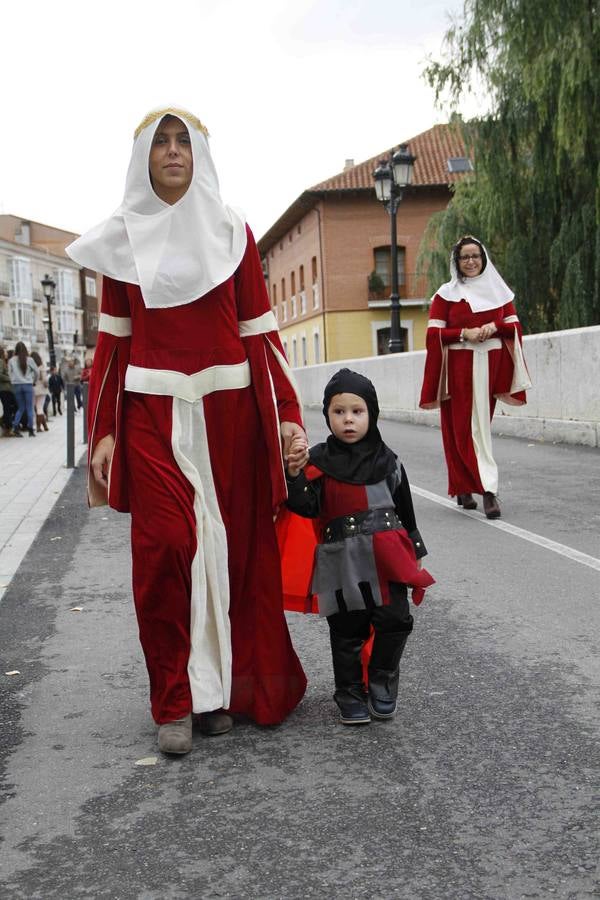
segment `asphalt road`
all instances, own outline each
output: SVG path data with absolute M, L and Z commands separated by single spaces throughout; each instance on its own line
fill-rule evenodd
M 600 898 L 599 774 L 600 571 L 588 562 L 600 558 L 598 491 L 600 454 L 597 450 L 494 438 L 501 474 L 502 521 L 524 532 L 501 531 L 477 512 L 467 514 L 448 505 L 439 430 L 382 422 L 386 440 L 399 451 L 413 485 L 418 522 L 430 554 L 426 564 L 438 582 L 415 613 L 416 626 L 402 663 L 400 714 L 395 721 L 351 729 L 337 725 L 326 625 L 315 617 L 289 616 L 293 638 L 310 680 L 301 706 L 281 727 L 264 729 L 240 721 L 230 735 L 209 739 L 196 734 L 194 752 L 179 760 L 159 757 L 147 702 L 146 676 L 129 595 L 128 518 L 106 510 L 87 511 L 83 503 L 83 471 L 77 470 L 0 605 L 0 759 L 2 766 L 0 885 L 7 900 L 226 898 L 258 900 L 314 898 L 438 900 L 461 898 Z M 308 413 L 312 439 L 323 436 L 322 418 Z M 587 554 L 583 561 L 565 555 L 556 544 Z M 535 535 L 555 541 L 554 550 L 538 545 Z M 135 765 L 146 757 L 157 757 L 155 766 Z

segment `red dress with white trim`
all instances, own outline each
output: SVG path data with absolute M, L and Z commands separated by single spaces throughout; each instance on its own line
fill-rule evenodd
M 496 309 L 473 312 L 467 300 L 449 301 L 436 294 L 431 305 L 426 342 L 427 353 L 420 405 L 423 409 L 440 408 L 443 443 L 448 472 L 448 492 L 451 496 L 468 493 L 498 492 L 498 470 L 492 454 L 491 423 L 497 399 L 512 405 L 523 405 L 526 401 L 525 390 L 531 385 L 523 357 L 521 327 L 512 301 Z M 483 342 L 460 341 L 461 329 L 481 326 L 493 320 L 498 330 L 493 337 Z
M 290 640 L 283 612 L 279 557 L 272 516 L 286 496 L 279 431 L 280 421 L 301 422 L 300 408 L 265 287 L 263 273 L 253 236 L 247 228 L 247 248 L 236 274 L 196 301 L 176 307 L 147 309 L 137 286 L 104 278 L 99 337 L 90 384 L 90 458 L 99 439 L 110 432 L 116 441 L 106 492 L 89 477 L 90 505 L 106 504 L 132 514 L 133 594 L 149 676 L 153 716 L 158 724 L 223 707 L 267 725 L 279 722 L 300 702 L 307 682 Z

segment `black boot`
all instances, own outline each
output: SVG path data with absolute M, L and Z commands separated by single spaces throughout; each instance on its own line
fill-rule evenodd
M 334 699 L 340 710 L 340 719 L 343 725 L 370 724 L 370 717 L 362 674 L 361 651 L 364 642 L 361 638 L 344 636 L 330 629 L 330 639 L 336 688 Z
M 374 639 L 373 648 L 368 670 L 369 682 L 369 692 L 368 707 L 372 716 L 378 719 L 391 719 L 395 714 L 399 680 L 399 664 L 408 638 L 413 628 L 413 619 L 411 615 L 403 629 L 395 632 L 377 632 Z

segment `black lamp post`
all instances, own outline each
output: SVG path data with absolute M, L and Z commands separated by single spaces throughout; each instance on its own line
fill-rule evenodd
M 382 160 L 373 174 L 377 199 L 383 203 L 390 216 L 391 226 L 391 293 L 390 297 L 391 311 L 391 325 L 389 347 L 391 353 L 400 352 L 404 349 L 401 335 L 400 306 L 398 287 L 398 264 L 396 218 L 397 211 L 403 194 L 403 189 L 411 183 L 414 164 L 416 157 L 410 154 L 408 145 L 404 144 L 393 154 L 389 160 Z
M 50 366 L 56 366 L 56 357 L 53 332 L 51 310 L 51 306 L 54 301 L 56 284 L 52 278 L 47 273 L 41 281 L 42 286 L 47 305 L 48 339 L 50 362 Z

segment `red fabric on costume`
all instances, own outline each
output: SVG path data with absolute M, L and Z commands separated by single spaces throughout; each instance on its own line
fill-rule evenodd
M 320 522 L 322 526 L 333 519 L 369 509 L 368 499 L 365 485 L 342 482 L 329 476 L 324 476 L 322 472 L 324 488 L 321 494 L 321 501 Z
M 450 496 L 468 493 L 483 493 L 484 489 L 481 480 L 471 430 L 473 391 L 473 351 L 468 349 L 454 350 L 446 346 L 458 341 L 463 328 L 479 327 L 493 320 L 498 330 L 494 337 L 501 338 L 501 347 L 487 351 L 490 422 L 494 414 L 497 397 L 514 405 L 522 405 L 527 401 L 524 389 L 510 393 L 515 366 L 513 357 L 515 340 L 522 342 L 522 333 L 519 321 L 505 322 L 506 318 L 516 318 L 515 306 L 511 301 L 500 308 L 474 313 L 465 299 L 455 303 L 435 295 L 428 319 L 445 323 L 444 327 L 430 324 L 427 331 L 426 344 L 427 352 L 420 404 L 423 409 L 440 408 L 441 426 L 444 450 L 448 471 L 448 492 Z
M 491 321 L 495 321 L 498 331 L 494 336 L 502 339 L 503 344 L 501 349 L 489 351 L 489 360 L 496 358 L 490 380 L 490 394 L 495 395 L 509 393 L 514 367 L 510 348 L 516 332 L 518 340 L 522 342 L 522 330 L 519 322 L 504 323 L 504 318 L 516 316 L 515 306 L 511 301 L 499 309 L 473 313 L 467 301 L 450 302 L 437 295 L 433 299 L 428 319 L 446 322 L 446 327 L 431 327 L 427 328 L 426 343 L 427 354 L 420 403 L 421 408 L 438 408 L 441 400 L 447 399 L 439 382 L 445 376 L 443 350 L 444 346 L 459 340 L 461 329 L 479 327 Z M 521 405 L 526 402 L 525 391 L 520 391 L 512 396 L 516 404 Z M 448 359 L 454 363 L 457 354 L 453 353 Z
M 249 361 L 252 380 L 250 387 L 204 393 L 203 402 L 213 480 L 227 537 L 233 665 L 231 711 L 247 714 L 260 724 L 277 724 L 297 705 L 304 693 L 307 682 L 290 640 L 283 612 L 280 566 L 272 512 L 286 497 L 279 433 L 279 418 L 302 424 L 297 399 L 283 366 L 285 359 L 277 331 L 265 331 L 259 323 L 271 321 L 272 314 L 254 238 L 248 228 L 246 253 L 235 275 L 195 302 L 172 308 L 146 309 L 138 287 L 104 278 L 101 326 L 90 386 L 90 457 L 100 437 L 112 432 L 116 441 L 109 481 L 108 501 L 115 509 L 132 512 L 133 588 L 141 638 L 150 677 L 152 712 L 159 724 L 187 714 L 192 706 L 186 668 L 189 655 L 190 599 L 190 569 L 196 546 L 194 490 L 176 463 L 171 445 L 172 397 L 123 391 L 127 366 L 193 375 L 218 366 L 231 367 Z M 102 489 L 90 487 L 90 503 L 102 503 Z M 240 336 L 240 322 L 250 322 L 249 336 Z M 131 336 L 118 336 L 129 328 Z
M 315 549 L 318 543 L 318 527 L 315 520 L 301 517 L 294 514 L 284 506 L 280 511 L 276 523 L 276 529 L 281 561 L 284 608 L 289 611 L 304 613 L 318 613 L 317 598 L 310 591 Z
M 171 448 L 171 398 L 128 393 L 125 399 L 125 432 L 123 436 L 130 489 L 133 592 L 141 642 L 149 675 L 152 713 L 157 724 L 176 720 L 191 712 L 192 706 L 187 667 L 190 650 L 189 622 L 190 617 L 191 566 L 196 549 L 196 525 L 193 507 L 194 490 L 175 462 Z
M 412 586 L 411 595 L 412 602 L 417 606 L 423 601 L 425 594 L 425 589 L 435 583 L 433 578 L 425 568 L 418 569 L 413 545 L 404 529 L 395 529 L 391 531 L 377 532 L 373 535 L 373 549 L 381 593 L 385 605 L 391 602 L 389 586 L 390 581 L 401 582 Z

